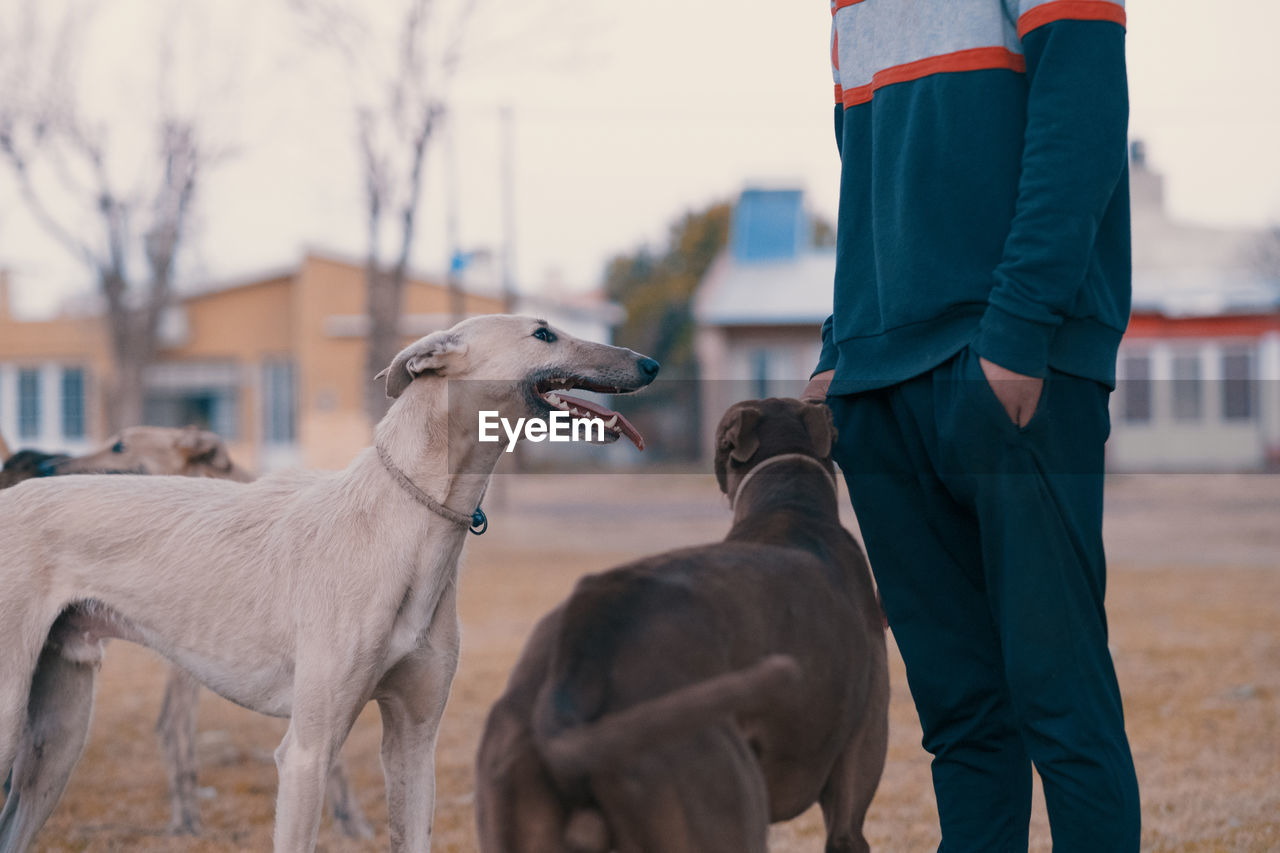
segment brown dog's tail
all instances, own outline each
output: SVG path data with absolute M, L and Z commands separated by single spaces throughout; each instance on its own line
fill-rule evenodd
M 595 721 L 560 732 L 540 744 L 540 750 L 553 776 L 560 780 L 578 779 L 622 756 L 633 753 L 669 737 L 707 727 L 735 712 L 749 712 L 773 704 L 798 686 L 801 677 L 800 668 L 790 656 L 771 655 L 746 668 L 715 677 L 607 715 Z

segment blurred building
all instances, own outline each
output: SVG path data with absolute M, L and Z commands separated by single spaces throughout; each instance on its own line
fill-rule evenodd
M 831 312 L 835 264 L 835 249 L 813 247 L 812 221 L 799 189 L 747 188 L 741 193 L 733 209 L 728 246 L 707 272 L 695 296 L 696 351 L 701 379 L 704 447 L 711 452 L 714 428 L 724 410 L 736 400 L 772 396 L 794 396 L 799 393 L 821 353 L 820 325 Z
M 362 390 L 373 378 L 365 375 L 364 340 L 369 321 L 364 313 L 364 270 L 360 262 L 312 251 L 296 265 L 185 292 L 163 318 L 161 357 L 146 373 L 145 421 L 160 426 L 202 425 L 226 437 L 237 462 L 261 471 L 292 465 L 327 468 L 343 467 L 370 439 L 370 428 L 362 409 Z M 41 322 L 18 321 L 10 315 L 6 281 L 0 280 L 0 432 L 12 447 L 81 452 L 106 438 L 104 396 L 111 367 L 105 327 L 96 315 L 64 316 Z M 406 284 L 401 332 L 405 343 L 452 323 L 448 288 L 440 282 L 417 277 Z M 575 303 L 543 299 L 516 308 L 541 315 L 575 334 L 607 341 L 617 308 L 586 297 Z M 470 287 L 464 305 L 467 314 L 500 312 L 504 303 L 496 290 L 486 293 Z
M 1112 430 L 1107 463 L 1113 471 L 1185 470 L 1258 470 L 1280 466 L 1280 281 L 1256 265 L 1261 231 L 1207 227 L 1171 220 L 1165 208 L 1163 178 L 1148 167 L 1141 144 L 1134 143 L 1131 161 L 1134 280 L 1133 314 L 1119 353 L 1119 385 L 1112 397 Z M 703 447 L 711 451 L 712 431 L 720 413 L 737 399 L 798 393 L 818 359 L 820 326 L 831 310 L 835 263 L 834 251 L 813 248 L 801 191 L 746 189 L 734 207 L 730 244 L 705 277 L 695 300 L 698 357 L 703 383 Z
M 81 452 L 103 434 L 101 379 L 110 363 L 108 340 L 103 326 L 94 316 L 66 315 L 47 321 L 19 321 L 10 312 L 10 284 L 7 272 L 0 271 L 0 432 L 12 450 L 31 448 Z
M 1280 465 L 1280 280 L 1280 270 L 1260 270 L 1258 260 L 1262 231 L 1215 228 L 1175 221 L 1166 212 L 1163 177 L 1149 168 L 1141 144 L 1135 142 L 1131 159 L 1131 184 L 1134 269 L 1133 313 L 1119 353 L 1117 391 L 1112 397 L 1112 433 L 1108 448 L 1108 466 L 1115 471 L 1207 471 L 1272 469 Z

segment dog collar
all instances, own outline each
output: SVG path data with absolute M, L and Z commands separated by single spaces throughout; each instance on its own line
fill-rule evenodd
M 394 480 L 417 501 L 436 514 L 455 524 L 466 528 L 475 535 L 482 535 L 488 528 L 487 516 L 479 505 L 470 516 L 451 509 L 433 498 L 414 483 L 393 461 L 384 447 L 379 444 L 376 448 L 380 460 Z
M 775 463 L 786 461 L 803 461 L 811 464 L 819 468 L 827 478 L 834 492 L 838 495 L 838 488 L 835 478 L 823 463 L 814 457 L 801 453 L 789 453 L 778 455 L 765 460 L 750 470 L 738 485 L 734 494 L 730 499 L 730 509 L 734 508 L 741 493 L 750 480 L 763 469 Z

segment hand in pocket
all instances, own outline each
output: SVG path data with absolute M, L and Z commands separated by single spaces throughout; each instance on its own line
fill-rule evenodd
M 800 396 L 800 400 L 809 400 L 817 402 L 825 402 L 828 390 L 834 376 L 834 370 L 827 370 L 813 376 L 809 381 Z
M 1031 420 L 1034 415 L 1040 399 L 1043 388 L 1043 379 L 1016 373 L 979 356 L 979 362 L 984 375 L 993 392 L 1013 423 L 1019 428 L 1025 427 Z

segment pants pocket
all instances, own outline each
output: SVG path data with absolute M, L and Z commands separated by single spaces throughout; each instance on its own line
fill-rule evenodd
M 1048 416 L 1052 372 L 1042 381 L 1040 393 L 1032 416 L 1025 425 L 1019 426 L 1012 419 L 997 395 L 994 388 L 982 368 L 979 357 L 972 349 L 966 348 L 961 355 L 966 359 L 965 372 L 968 392 L 982 398 L 985 402 L 986 407 L 995 413 L 1000 421 L 1018 434 L 1024 434 L 1035 431 Z
M 1043 430 L 1050 417 L 1050 380 L 1044 381 L 1033 418 L 1022 428 L 1013 422 L 982 370 L 977 353 L 967 347 L 937 371 L 934 391 L 941 465 L 949 472 L 966 474 L 995 473 L 1006 470 L 1011 455 L 1026 449 L 1035 435 Z

